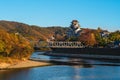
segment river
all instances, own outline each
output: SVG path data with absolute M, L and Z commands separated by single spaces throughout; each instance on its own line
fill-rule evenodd
M 58 63 L 54 65 L 50 66 L 39 67 L 31 68 L 20 69 L 8 70 L 0 71 L 0 80 L 120 80 L 120 64 L 119 62 L 107 61 L 92 60 L 84 59 L 73 59 L 62 57 L 63 58 L 59 57 L 59 58 L 41 55 L 43 54 L 40 52 L 35 52 L 31 57 L 31 59 L 42 60 L 52 60 L 50 59 L 61 62 L 63 63 Z M 70 64 L 68 63 L 66 62 L 70 62 Z

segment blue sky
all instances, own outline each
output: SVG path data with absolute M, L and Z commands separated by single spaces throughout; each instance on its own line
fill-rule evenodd
M 75 19 L 79 20 L 81 27 L 86 28 L 92 28 L 97 29 L 95 28 L 100 27 L 103 29 L 107 29 L 111 31 L 120 30 L 120 0 L 0 0 L 0 20 L 5 20 L 21 22 L 32 25 L 45 26 L 45 27 L 50 26 L 61 26 L 68 27 L 73 19 Z

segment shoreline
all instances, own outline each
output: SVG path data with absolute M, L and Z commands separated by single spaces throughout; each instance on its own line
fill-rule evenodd
M 0 63 L 0 71 L 3 70 L 17 69 L 26 68 L 39 67 L 52 65 L 52 63 L 39 61 L 29 60 L 24 60 L 26 61 L 22 61 L 18 63 L 14 64 L 4 63 Z

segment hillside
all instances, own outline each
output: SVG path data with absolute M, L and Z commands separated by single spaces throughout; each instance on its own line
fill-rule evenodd
M 120 32 L 118 31 L 110 33 L 105 30 L 103 30 L 99 28 L 97 30 L 93 29 L 84 29 L 82 28 L 81 36 L 77 38 L 72 37 L 67 39 L 66 40 L 66 35 L 63 33 L 66 33 L 68 29 L 68 28 L 57 26 L 47 27 L 43 27 L 32 25 L 30 25 L 22 23 L 10 21 L 2 21 L 4 20 L 0 21 L 0 29 L 7 31 L 9 33 L 16 34 L 16 33 L 20 35 L 26 39 L 30 40 L 28 41 L 33 41 L 46 40 L 52 36 L 53 34 L 54 36 L 55 37 L 57 41 L 65 41 L 63 40 L 72 41 L 80 41 L 87 45 L 92 45 L 92 46 L 97 44 L 98 46 L 98 44 L 104 46 L 102 45 L 106 45 L 111 42 L 118 40 L 120 40 Z M 110 34 L 109 35 L 107 34 L 108 36 L 106 37 L 101 37 L 101 33 L 102 33 L 106 34 L 106 32 Z M 55 32 L 55 36 L 54 34 Z
M 2 21 L 4 20 L 0 21 L 0 29 L 2 29 L 10 33 L 18 33 L 26 38 L 30 40 L 45 40 L 50 37 L 54 34 L 54 32 L 58 30 L 58 31 L 62 31 L 63 33 L 67 30 L 66 29 L 58 26 L 48 27 L 43 27 L 32 25 L 30 25 L 22 23 L 10 21 Z
M 20 59 L 29 58 L 29 57 L 32 53 L 33 51 L 33 47 L 29 41 L 34 40 L 32 41 L 45 40 L 53 35 L 56 30 L 63 32 L 61 33 L 65 32 L 65 28 L 59 27 L 45 27 L 33 26 L 22 23 L 10 21 L 0 21 L 0 62 L 13 62 L 14 64 L 14 58 L 16 62 L 16 59 Z
M 0 29 L 0 62 L 1 60 L 1 56 L 8 57 L 13 57 L 19 59 L 23 58 L 24 56 L 25 58 L 31 56 L 29 55 L 33 52 L 33 48 L 30 43 L 30 42 L 23 37 L 15 34 L 9 33 L 6 31 L 2 29 Z

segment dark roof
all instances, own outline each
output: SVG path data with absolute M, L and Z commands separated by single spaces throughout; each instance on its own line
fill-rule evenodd
M 72 20 L 72 22 L 70 23 L 77 22 L 79 21 L 77 20 Z

